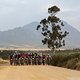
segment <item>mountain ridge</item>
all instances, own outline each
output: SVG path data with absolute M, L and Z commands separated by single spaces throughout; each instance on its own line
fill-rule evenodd
M 42 36 L 40 32 L 36 30 L 36 28 L 39 23 L 40 22 L 33 22 L 31 23 L 30 23 L 26 25 L 22 26 L 24 27 L 19 27 L 5 31 L 0 31 L 0 47 L 18 47 L 33 48 L 44 48 L 47 46 L 43 46 L 42 42 L 41 41 L 43 37 Z M 75 48 L 80 47 L 80 41 L 79 43 L 80 39 L 80 32 L 76 29 L 70 25 L 66 22 L 64 20 L 64 25 L 66 25 L 62 27 L 63 32 L 64 31 L 66 30 L 70 33 L 69 34 L 65 39 L 66 39 L 66 48 L 69 47 L 67 48 L 72 48 L 70 47 Z M 15 46 L 12 46 L 13 45 Z

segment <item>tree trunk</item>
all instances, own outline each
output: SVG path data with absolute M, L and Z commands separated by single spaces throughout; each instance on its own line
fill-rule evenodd
M 55 55 L 55 49 L 52 49 L 51 57 L 53 55 Z

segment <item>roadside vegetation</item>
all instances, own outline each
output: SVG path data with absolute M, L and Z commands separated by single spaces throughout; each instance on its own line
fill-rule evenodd
M 55 66 L 67 68 L 69 69 L 80 70 L 80 49 L 75 49 L 71 50 L 59 50 L 55 52 L 57 53 L 52 55 L 54 56 L 52 56 L 50 61 L 50 65 Z M 0 51 L 0 65 L 1 63 L 5 64 L 7 62 L 4 60 L 9 60 L 9 55 L 10 53 L 14 53 L 14 51 L 4 50 L 5 51 Z M 36 52 L 41 53 L 52 54 L 52 51 L 38 51 Z M 32 53 L 33 52 L 34 54 L 35 51 L 19 51 L 17 52 L 24 53 Z
M 0 65 L 4 65 L 9 63 L 9 61 L 7 60 L 3 60 L 1 57 L 0 59 Z
M 67 68 L 70 69 L 80 70 L 80 50 L 79 49 L 75 49 L 73 50 L 68 50 L 60 51 L 56 51 L 56 54 L 52 56 L 52 58 L 50 62 L 50 65 L 61 67 Z

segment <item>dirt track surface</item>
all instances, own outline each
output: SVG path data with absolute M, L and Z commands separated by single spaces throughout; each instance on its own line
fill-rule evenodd
M 61 68 L 50 66 L 0 66 L 0 80 L 80 80 L 80 72 L 79 71 L 75 71 L 67 69 Z

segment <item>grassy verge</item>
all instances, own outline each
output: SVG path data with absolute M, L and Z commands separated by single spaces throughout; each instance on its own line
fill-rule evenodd
M 65 52 L 59 53 L 60 52 L 56 53 L 56 54 L 52 56 L 52 58 L 50 62 L 50 65 L 61 67 L 67 68 L 70 69 L 80 70 L 80 52 L 76 53 L 75 52 L 71 53 L 63 53 Z
M 4 60 L 0 58 L 0 65 L 4 65 L 9 63 L 8 62 L 7 60 Z

